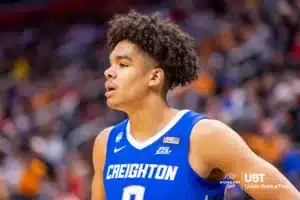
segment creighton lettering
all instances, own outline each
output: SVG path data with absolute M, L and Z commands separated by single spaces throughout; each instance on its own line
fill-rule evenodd
M 167 180 L 174 181 L 175 178 L 178 170 L 178 166 L 165 165 L 151 164 L 113 164 L 108 166 L 107 171 L 105 176 L 107 180 L 112 179 L 120 179 L 141 178 L 148 179 Z

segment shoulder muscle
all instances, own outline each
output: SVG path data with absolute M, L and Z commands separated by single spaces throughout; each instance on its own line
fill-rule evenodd
M 103 169 L 104 164 L 105 160 L 106 152 L 106 148 L 109 135 L 113 127 L 109 127 L 100 132 L 96 138 L 94 143 L 93 154 L 93 160 L 94 168 Z
M 106 154 L 106 147 L 109 135 L 110 132 L 112 128 L 107 128 L 102 131 L 98 135 L 95 140 L 93 151 L 93 157 L 94 175 L 92 183 L 91 199 L 94 200 L 104 200 L 106 199 L 104 190 L 103 177 L 102 175 L 103 171 Z
M 242 159 L 241 155 L 249 159 L 254 153 L 250 149 L 243 139 L 233 130 L 222 122 L 215 120 L 205 119 L 198 122 L 195 126 L 192 131 L 191 142 L 198 145 L 191 145 L 200 147 L 197 151 L 201 157 L 202 160 L 213 167 L 223 168 L 226 166 L 232 166 L 232 159 Z M 230 159 L 225 157 L 227 156 L 231 156 Z

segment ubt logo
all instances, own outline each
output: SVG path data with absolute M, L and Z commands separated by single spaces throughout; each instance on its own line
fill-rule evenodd
M 264 178 L 265 174 L 261 173 L 245 173 L 244 176 L 245 182 L 250 182 L 257 183 L 261 182 L 260 183 L 264 182 Z

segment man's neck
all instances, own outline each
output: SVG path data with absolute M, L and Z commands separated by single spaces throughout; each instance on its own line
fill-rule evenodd
M 155 135 L 171 121 L 178 112 L 178 110 L 172 108 L 167 105 L 165 101 L 161 100 L 162 101 L 158 100 L 159 101 L 154 101 L 151 103 L 144 103 L 141 107 L 137 108 L 132 111 L 127 113 L 129 117 L 130 125 L 130 132 L 135 139 L 139 141 L 144 141 L 151 137 Z

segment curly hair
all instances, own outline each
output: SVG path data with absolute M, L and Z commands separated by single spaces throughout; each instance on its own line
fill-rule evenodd
M 198 71 L 200 69 L 199 60 L 196 51 L 196 44 L 195 39 L 190 36 L 179 28 L 180 27 L 168 19 L 164 19 L 160 13 L 155 13 L 152 15 L 143 15 L 133 10 L 132 10 L 126 15 L 116 15 L 108 23 L 109 26 L 107 38 L 107 44 L 110 52 L 114 49 L 117 44 L 123 40 L 128 40 L 139 46 L 144 51 L 151 55 L 162 67 L 166 74 L 168 89 L 172 89 L 177 86 L 184 86 L 197 79 Z

